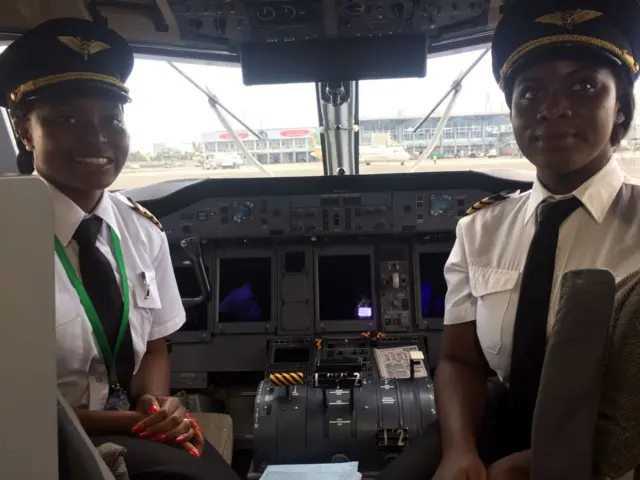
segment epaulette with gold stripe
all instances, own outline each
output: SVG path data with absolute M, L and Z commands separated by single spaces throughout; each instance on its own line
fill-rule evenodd
M 490 196 L 483 199 L 479 201 L 466 211 L 466 215 L 470 215 L 476 212 L 492 205 L 496 204 L 513 197 L 519 194 L 521 192 L 518 190 L 516 191 L 504 191 L 495 195 Z
M 162 231 L 164 231 L 162 225 L 156 217 L 147 209 L 130 198 L 127 199 L 132 203 L 132 208 L 138 213 L 151 221 L 156 227 Z

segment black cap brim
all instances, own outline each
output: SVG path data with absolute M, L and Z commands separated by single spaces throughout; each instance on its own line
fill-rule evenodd
M 71 80 L 43 87 L 31 92 L 25 94 L 18 105 L 27 105 L 40 100 L 54 100 L 67 101 L 79 98 L 91 98 L 96 97 L 108 99 L 123 104 L 131 102 L 128 92 L 126 92 L 116 86 L 97 81 L 86 80 Z
M 589 45 L 578 43 L 567 43 L 565 44 L 553 44 L 538 47 L 518 60 L 507 73 L 505 71 L 505 81 L 504 88 L 505 92 L 511 91 L 517 77 L 529 68 L 546 63 L 562 60 L 583 62 L 611 68 L 617 71 L 619 70 L 630 83 L 634 83 L 630 72 L 617 57 L 600 48 Z

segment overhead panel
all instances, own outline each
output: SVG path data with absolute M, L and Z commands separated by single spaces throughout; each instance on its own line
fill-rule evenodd
M 237 43 L 260 41 L 278 42 L 379 35 L 424 33 L 436 39 L 440 28 L 459 26 L 467 27 L 486 25 L 490 0 L 442 1 L 420 0 L 416 2 L 405 0 L 328 0 L 250 1 L 168 0 L 168 4 L 177 21 L 183 38 L 198 41 L 214 40 L 222 37 Z
M 432 48 L 437 49 L 450 43 L 452 48 L 484 43 L 490 40 L 491 28 L 497 18 L 499 0 L 288 0 L 263 1 L 249 0 L 61 0 L 54 2 L 46 0 L 10 0 L 0 5 L 0 31 L 8 38 L 51 18 L 67 16 L 107 20 L 110 26 L 124 35 L 142 52 L 161 54 L 185 58 L 218 59 L 215 55 L 224 52 L 231 55 L 225 60 L 238 61 L 242 45 L 253 43 L 277 43 L 356 38 L 376 38 L 392 35 L 421 35 Z

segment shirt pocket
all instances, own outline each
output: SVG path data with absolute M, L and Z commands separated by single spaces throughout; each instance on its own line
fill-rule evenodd
M 502 346 L 502 329 L 508 307 L 513 296 L 513 292 L 518 282 L 520 274 L 518 271 L 501 269 L 483 266 L 470 266 L 470 273 L 471 293 L 477 298 L 476 315 L 476 328 L 480 344 L 483 349 L 493 354 L 497 354 Z
M 90 360 L 94 354 L 94 348 L 91 336 L 92 329 L 75 291 L 59 288 L 56 292 L 56 359 L 58 379 L 63 379 L 71 385 L 75 385 L 78 380 L 78 376 L 82 376 L 86 369 Z M 72 390 L 76 387 L 67 386 Z
M 62 288 L 57 288 L 55 296 L 55 320 L 56 330 L 64 326 L 68 323 L 82 320 L 84 311 L 75 290 L 72 292 Z
M 139 273 L 133 283 L 133 291 L 134 303 L 137 308 L 154 310 L 162 308 L 158 287 L 156 281 L 155 271 L 148 269 Z
M 156 280 L 156 275 L 154 269 L 142 267 L 130 280 L 132 297 L 130 317 L 130 327 L 136 352 L 136 369 L 146 350 L 149 334 L 153 325 L 154 319 L 162 305 Z

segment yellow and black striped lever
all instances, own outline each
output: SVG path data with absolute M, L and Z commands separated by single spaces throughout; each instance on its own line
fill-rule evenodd
M 304 384 L 304 374 L 301 372 L 290 372 L 286 373 L 273 373 L 269 375 L 269 379 L 272 384 L 276 386 L 295 386 Z

